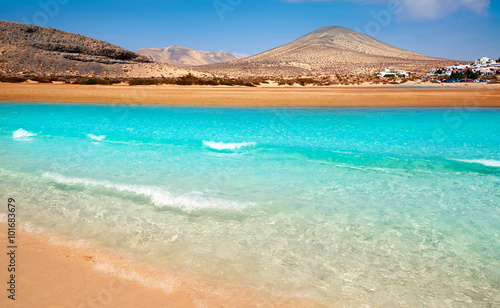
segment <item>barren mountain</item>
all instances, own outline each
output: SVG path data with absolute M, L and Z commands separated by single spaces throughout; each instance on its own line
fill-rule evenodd
M 197 67 L 197 69 L 212 73 L 235 76 L 248 75 L 282 75 L 286 76 L 314 74 L 356 74 L 369 75 L 379 72 L 387 67 L 403 69 L 413 72 L 422 72 L 433 66 L 456 63 L 454 61 L 428 57 L 420 54 L 394 47 L 361 33 L 342 27 L 331 26 L 319 29 L 304 36 L 290 43 L 256 55 L 222 64 Z
M 4 21 L 0 21 L 0 75 L 17 76 L 72 76 L 105 77 L 133 77 L 166 76 L 184 74 L 185 70 L 179 69 L 163 63 L 154 63 L 148 58 L 103 41 L 81 35 L 55 29 L 33 25 Z
M 166 63 L 181 67 L 196 66 L 221 63 L 240 59 L 240 57 L 225 51 L 211 52 L 204 52 L 187 47 L 173 45 L 165 48 L 142 48 L 137 50 L 136 53 L 155 61 Z

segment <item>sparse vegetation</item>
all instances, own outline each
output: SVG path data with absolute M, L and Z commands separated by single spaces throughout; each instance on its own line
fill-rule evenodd
M 479 79 L 481 76 L 481 74 L 472 72 L 473 71 L 469 70 L 465 72 L 465 77 L 468 79 Z
M 465 74 L 460 72 L 454 72 L 447 78 L 450 79 L 463 79 L 465 78 Z
M 17 83 L 21 83 L 26 81 L 26 78 L 22 77 L 16 77 L 0 76 L 0 82 Z
M 99 79 L 91 78 L 81 82 L 81 84 L 86 85 L 110 85 L 114 84 L 119 83 L 122 81 L 120 80 L 102 79 Z M 72 83 L 76 83 L 78 82 L 74 82 Z
M 178 78 L 139 78 L 133 79 L 129 81 L 129 85 L 135 86 L 138 85 L 203 85 L 216 86 L 220 85 L 225 86 L 241 86 L 254 87 L 260 84 L 261 80 L 259 79 L 242 79 L 224 78 L 210 77 L 212 78 L 204 77 L 197 77 L 191 74 L 186 75 Z
M 0 81 L 9 82 L 22 82 L 29 79 L 38 82 L 62 82 L 75 84 L 92 85 L 110 85 L 125 82 L 132 86 L 147 85 L 193 85 L 216 86 L 240 86 L 253 87 L 261 85 L 269 86 L 272 83 L 281 86 L 328 86 L 343 85 L 345 86 L 371 84 L 376 85 L 385 85 L 389 84 L 393 85 L 402 84 L 411 81 L 419 81 L 421 77 L 414 75 L 410 78 L 402 78 L 396 77 L 384 78 L 373 75 L 372 76 L 352 75 L 343 75 L 337 74 L 333 76 L 329 75 L 307 76 L 290 76 L 286 77 L 282 76 L 278 77 L 268 76 L 232 78 L 228 76 L 222 77 L 212 76 L 197 76 L 191 73 L 178 77 L 174 77 L 126 78 L 121 78 L 74 76 L 35 76 L 31 75 L 23 76 L 14 76 L 14 79 L 10 79 L 5 76 L 0 77 Z

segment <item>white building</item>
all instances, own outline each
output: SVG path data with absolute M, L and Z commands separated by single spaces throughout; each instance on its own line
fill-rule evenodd
M 453 72 L 463 73 L 470 70 L 475 73 L 478 73 L 482 75 L 493 75 L 500 71 L 500 63 L 497 63 L 494 59 L 486 57 L 476 59 L 474 64 L 470 65 L 458 65 L 448 66 L 444 68 L 433 68 L 426 74 L 432 76 L 443 76 L 441 77 L 450 76 Z
M 453 69 L 452 67 L 449 67 L 445 68 L 432 68 L 427 74 L 427 75 L 434 76 L 434 75 L 439 76 L 451 76 L 451 74 L 457 69 Z
M 488 66 L 494 64 L 496 64 L 496 61 L 490 58 L 486 57 L 482 57 L 475 60 L 475 62 L 474 66 L 479 67 Z
M 468 69 L 472 66 L 468 65 L 456 65 L 452 66 L 448 66 L 445 68 L 452 70 L 461 70 Z
M 404 71 L 400 70 L 391 70 L 390 68 L 386 68 L 385 71 L 380 72 L 377 76 L 380 77 L 396 77 L 409 78 L 409 74 Z

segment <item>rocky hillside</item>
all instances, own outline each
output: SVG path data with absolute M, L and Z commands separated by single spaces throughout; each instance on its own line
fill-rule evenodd
M 78 76 L 122 78 L 131 77 L 166 77 L 185 74 L 185 70 L 179 69 L 163 63 L 157 63 L 146 57 L 112 44 L 99 40 L 81 35 L 55 29 L 26 24 L 4 21 L 0 21 L 0 74 L 10 76 Z

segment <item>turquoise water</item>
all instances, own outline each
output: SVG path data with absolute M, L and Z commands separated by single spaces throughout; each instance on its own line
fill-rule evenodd
M 103 246 L 128 252 L 138 257 L 153 260 L 233 283 L 259 287 L 280 296 L 303 296 L 329 306 L 362 307 L 493 307 L 500 302 L 500 109 L 291 109 L 150 107 L 4 104 L 0 106 L 0 198 L 15 197 L 22 206 L 18 210 L 20 220 L 43 229 L 94 241 Z

